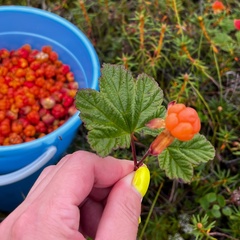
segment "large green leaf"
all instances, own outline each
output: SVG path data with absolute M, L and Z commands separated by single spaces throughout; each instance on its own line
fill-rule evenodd
M 146 123 L 151 119 L 162 116 L 164 110 L 162 106 L 163 96 L 162 91 L 153 78 L 150 77 L 145 74 L 140 75 L 135 80 L 130 71 L 126 70 L 123 66 L 118 65 L 104 64 L 101 71 L 100 84 L 100 92 L 90 89 L 82 89 L 78 91 L 76 98 L 76 106 L 80 112 L 80 116 L 86 127 L 89 131 L 88 136 L 88 140 L 93 150 L 95 150 L 99 155 L 104 156 L 108 155 L 112 150 L 120 147 L 122 148 L 126 148 L 130 147 L 131 134 L 138 132 L 144 129 Z
M 176 140 L 158 156 L 159 165 L 164 171 L 165 169 L 166 175 L 170 178 L 180 178 L 186 182 L 190 182 L 193 175 L 193 167 L 203 162 L 206 162 L 213 159 L 215 154 L 215 151 L 213 147 L 210 142 L 206 140 L 206 139 L 203 135 L 197 134 L 193 139 L 189 141 L 183 142 Z

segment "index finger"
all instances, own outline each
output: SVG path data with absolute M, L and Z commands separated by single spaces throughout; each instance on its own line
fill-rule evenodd
M 132 161 L 115 159 L 116 158 L 110 157 L 103 158 L 92 153 L 84 151 L 78 151 L 68 156 L 68 160 L 61 164 L 58 170 L 52 178 L 50 182 L 46 187 L 47 191 L 52 192 L 54 198 L 64 199 L 65 203 L 69 202 L 68 203 L 78 206 L 90 193 L 93 187 L 98 188 L 105 188 L 109 187 L 113 185 L 120 179 L 131 173 L 134 169 Z

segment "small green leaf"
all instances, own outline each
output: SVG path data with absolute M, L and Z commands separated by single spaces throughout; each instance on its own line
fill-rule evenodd
M 176 140 L 158 156 L 159 165 L 164 171 L 165 169 L 166 175 L 170 178 L 180 178 L 186 182 L 190 182 L 193 175 L 193 166 L 211 160 L 215 156 L 215 151 L 213 147 L 210 142 L 206 140 L 206 139 L 203 135 L 197 134 L 193 139 L 189 141 L 183 142 Z
M 99 155 L 104 156 L 108 155 L 113 149 L 130 147 L 131 135 L 136 132 L 140 132 L 145 129 L 145 124 L 152 119 L 161 116 L 164 111 L 162 104 L 164 94 L 154 79 L 144 74 L 139 75 L 137 79 L 134 79 L 130 71 L 126 70 L 123 66 L 119 65 L 104 64 L 102 70 L 100 81 L 100 92 L 90 89 L 82 89 L 78 91 L 76 98 L 76 106 L 80 113 L 80 117 L 88 130 L 88 140 L 92 149 L 96 151 Z
M 201 206 L 205 211 L 208 210 L 208 209 L 210 205 L 206 198 L 206 196 L 202 197 L 199 201 L 199 202 Z
M 221 213 L 219 209 L 211 209 L 211 214 L 216 218 L 220 218 L 221 217 Z
M 216 204 L 214 204 L 212 208 L 214 210 L 219 210 L 220 208 L 220 206 Z
M 226 205 L 226 201 L 224 197 L 221 195 L 217 195 L 217 201 L 220 207 L 224 207 Z
M 232 214 L 232 209 L 229 207 L 227 206 L 222 209 L 222 213 L 226 216 L 231 216 Z
M 210 203 L 215 202 L 217 198 L 217 197 L 216 193 L 212 192 L 211 192 L 207 194 L 206 197 L 207 201 Z

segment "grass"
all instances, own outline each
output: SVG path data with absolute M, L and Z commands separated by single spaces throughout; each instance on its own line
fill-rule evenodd
M 222 2 L 226 8 L 218 12 L 214 12 L 212 5 L 214 1 L 167 0 L 163 1 L 152 0 L 146 1 L 125 0 L 71 1 L 47 1 L 8 1 L 0 0 L 0 4 L 29 5 L 53 12 L 69 20 L 82 30 L 92 42 L 98 54 L 101 63 L 111 63 L 122 64 L 137 75 L 144 72 L 154 77 L 164 91 L 165 97 L 165 104 L 173 100 L 184 103 L 195 108 L 200 115 L 202 124 L 202 132 L 214 146 L 216 150 L 216 158 L 208 164 L 203 164 L 196 168 L 194 178 L 191 184 L 186 185 L 176 180 L 169 180 L 151 157 L 146 159 L 151 172 L 151 184 L 148 192 L 142 203 L 142 221 L 139 232 L 139 239 L 204 239 L 240 239 L 240 203 L 238 199 L 240 182 L 239 170 L 240 154 L 240 111 L 239 107 L 240 91 L 240 72 L 239 68 L 240 54 L 240 31 L 236 30 L 232 21 L 240 16 L 240 3 L 232 0 Z M 90 149 L 86 141 L 86 131 L 83 125 L 69 151 L 74 151 L 78 149 Z M 131 153 L 126 150 L 112 152 L 113 156 L 121 158 L 131 158 Z M 152 139 L 145 138 L 143 145 L 137 147 L 140 156 Z

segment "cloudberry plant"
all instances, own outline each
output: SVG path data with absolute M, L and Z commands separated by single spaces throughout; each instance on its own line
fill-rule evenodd
M 201 127 L 200 120 L 197 113 L 193 108 L 187 107 L 183 104 L 178 104 L 171 101 L 166 112 L 161 104 L 163 100 L 163 94 L 162 90 L 150 76 L 143 74 L 139 75 L 135 81 L 130 71 L 121 66 L 108 64 L 104 64 L 100 81 L 100 92 L 85 89 L 81 89 L 77 94 L 76 101 L 77 106 L 80 111 L 81 118 L 88 128 L 89 132 L 88 139 L 92 147 L 102 155 L 107 155 L 113 149 L 131 146 L 134 165 L 135 169 L 139 168 L 148 155 L 153 155 L 158 157 L 160 167 L 164 169 L 170 178 L 180 178 L 186 181 L 190 181 L 193 174 L 193 164 L 199 163 L 203 161 L 207 161 L 214 155 L 214 151 L 211 145 L 207 142 L 205 138 L 198 133 Z M 136 156 L 135 143 L 138 134 L 146 131 L 150 134 L 157 135 L 142 158 L 138 161 Z M 195 152 L 191 160 L 188 156 L 189 152 Z M 200 147 L 196 150 L 196 144 Z M 97 104 L 96 98 L 100 99 Z M 105 139 L 100 142 L 99 139 Z M 120 98 L 115 96 L 122 96 Z

